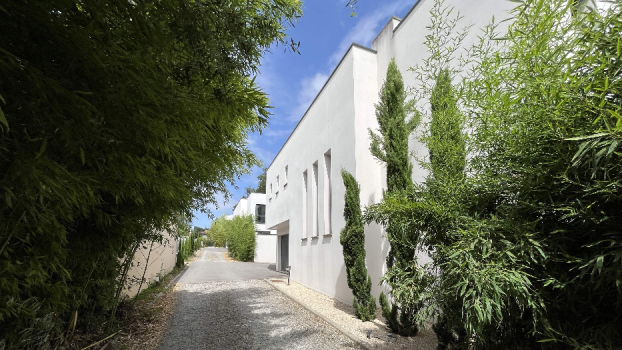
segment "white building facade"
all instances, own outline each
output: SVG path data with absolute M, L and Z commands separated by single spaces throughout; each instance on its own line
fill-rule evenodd
M 255 223 L 255 232 L 256 244 L 254 262 L 263 263 L 276 263 L 277 255 L 277 241 L 276 230 L 272 230 L 266 229 L 265 218 L 266 220 L 266 194 L 258 193 L 252 193 L 246 198 L 242 198 L 235 206 L 232 215 L 225 217 L 229 220 L 235 216 L 246 215 L 253 215 Z
M 343 215 L 345 189 L 341 176 L 341 168 L 351 172 L 360 184 L 360 205 L 365 206 L 380 202 L 386 185 L 386 169 L 371 155 L 368 129 L 378 130 L 374 107 L 385 78 L 389 62 L 394 56 L 407 87 L 416 85 L 415 75 L 407 69 L 423 62 L 428 55 L 424 42 L 430 23 L 430 12 L 435 0 L 419 0 L 403 19 L 391 18 L 369 48 L 352 44 L 269 167 L 267 173 L 267 188 L 266 227 L 277 231 L 277 270 L 282 270 L 291 265 L 291 279 L 350 305 L 353 297 L 347 285 L 346 272 L 339 236 L 345 222 Z M 461 23 L 474 25 L 464 43 L 467 47 L 474 43 L 483 28 L 495 17 L 496 23 L 509 16 L 514 3 L 504 0 L 446 0 L 444 6 L 454 6 L 464 18 Z M 366 259 L 368 271 L 374 283 L 372 293 L 377 299 L 381 289 L 379 282 L 386 269 L 385 260 L 390 247 L 382 227 L 376 224 L 365 226 Z M 413 136 L 410 143 L 411 151 L 424 157 L 428 152 Z M 413 166 L 413 181 L 422 181 L 427 173 L 412 160 Z

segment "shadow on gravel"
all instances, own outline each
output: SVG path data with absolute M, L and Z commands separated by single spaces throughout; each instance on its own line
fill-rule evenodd
M 325 339 L 315 328 L 299 323 L 300 313 L 285 311 L 288 304 L 276 298 L 272 289 L 245 286 L 244 282 L 229 282 L 227 283 L 212 283 L 200 285 L 183 285 L 178 292 L 175 311 L 169 322 L 169 326 L 159 350 L 185 349 L 208 349 L 212 350 L 239 349 L 316 349 Z

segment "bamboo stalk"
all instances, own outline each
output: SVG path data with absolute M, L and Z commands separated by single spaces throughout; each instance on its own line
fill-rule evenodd
M 120 330 L 116 332 L 101 340 L 88 346 L 81 349 L 81 350 L 85 350 L 90 348 L 103 342 L 116 335 L 122 331 Z

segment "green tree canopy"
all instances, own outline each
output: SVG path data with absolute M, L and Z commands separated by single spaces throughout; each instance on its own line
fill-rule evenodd
M 197 1 L 89 1 L 56 0 L 37 2 L 15 0 L 0 5 L 0 185 L 0 327 L 9 349 L 16 343 L 19 331 L 32 328 L 45 315 L 54 314 L 64 321 L 69 311 L 82 308 L 100 313 L 117 301 L 111 299 L 118 274 L 118 261 L 136 241 L 160 239 L 159 230 L 167 228 L 181 212 L 190 218 L 192 212 L 215 202 L 217 192 L 229 197 L 226 186 L 259 162 L 246 147 L 247 134 L 267 126 L 269 101 L 254 80 L 261 57 L 274 43 L 297 47 L 284 33 L 301 13 L 301 3 L 296 0 L 261 0 L 250 3 L 237 0 L 227 2 Z

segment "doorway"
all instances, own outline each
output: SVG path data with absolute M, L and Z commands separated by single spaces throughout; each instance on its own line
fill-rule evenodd
M 280 236 L 280 261 L 281 265 L 280 267 L 280 271 L 286 271 L 287 266 L 289 266 L 289 234 L 285 234 L 285 235 Z

